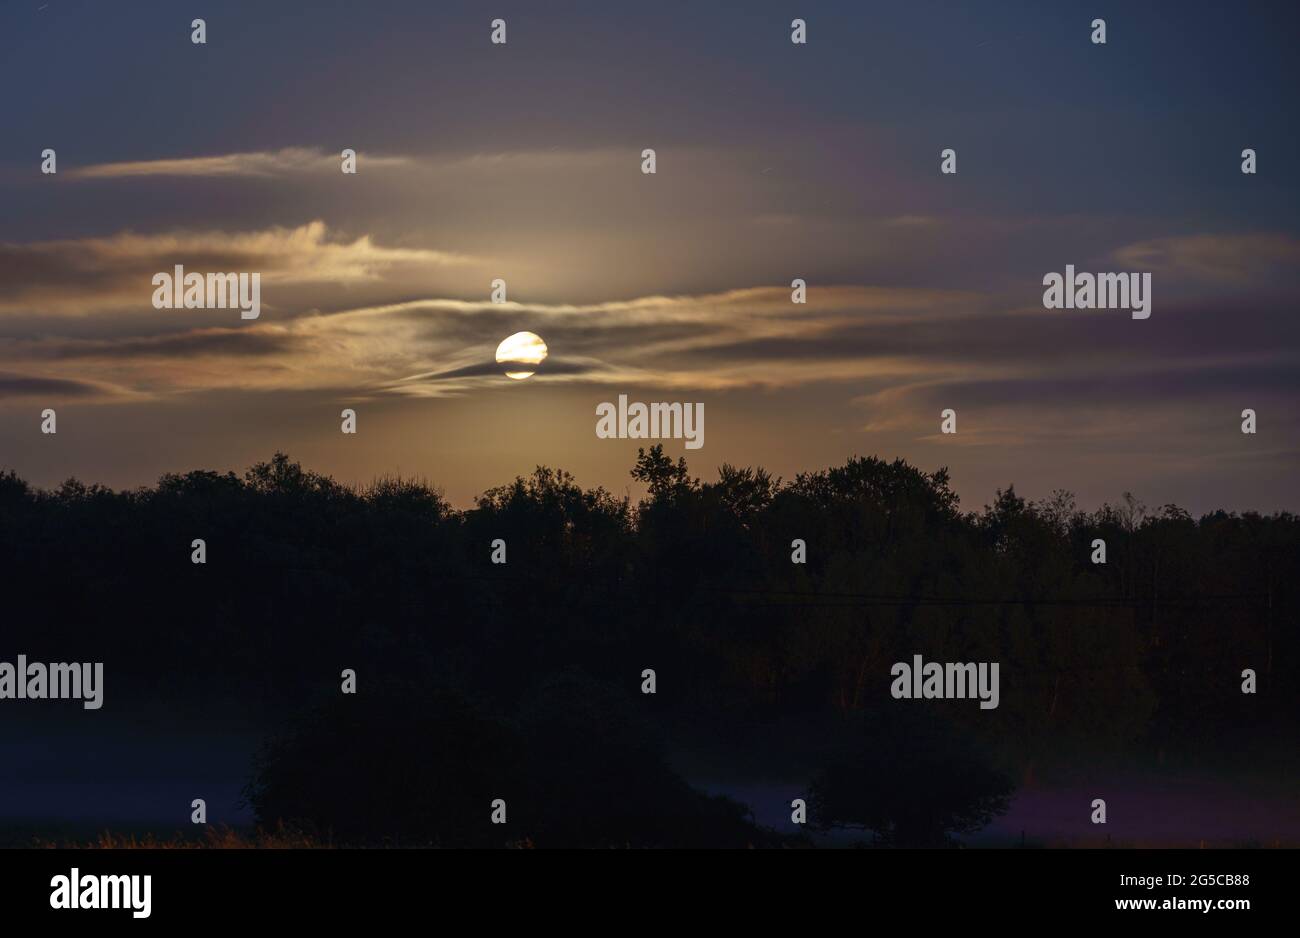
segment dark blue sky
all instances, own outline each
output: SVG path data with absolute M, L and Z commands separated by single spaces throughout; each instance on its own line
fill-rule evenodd
M 972 209 L 1011 204 L 1054 212 L 1204 213 L 1222 221 L 1287 223 L 1296 217 L 1296 189 L 1280 161 L 1296 150 L 1294 38 L 1300 17 L 1294 4 L 1152 3 L 635 3 L 488 4 L 405 2 L 291 4 L 213 3 L 193 7 L 209 20 L 210 44 L 199 50 L 185 42 L 191 10 L 168 2 L 52 2 L 7 4 L 0 10 L 6 126 L 0 159 L 13 170 L 29 166 L 33 145 L 62 147 L 70 165 L 156 157 L 316 144 L 332 148 L 337 137 L 365 140 L 372 149 L 454 152 L 553 146 L 622 146 L 652 138 L 662 146 L 766 141 L 775 130 L 816 147 L 826 127 L 887 127 L 894 158 L 929 157 L 936 147 L 959 141 L 966 150 L 963 171 L 982 177 L 956 207 Z M 1220 171 L 1244 140 L 1267 154 L 1269 203 L 1247 206 Z M 484 45 L 493 15 L 509 20 L 509 55 Z M 809 20 L 809 47 L 792 47 L 786 23 L 795 15 Z M 1092 17 L 1108 18 L 1108 44 L 1100 49 L 1088 41 Z M 40 221 L 6 213 L 6 232 Z

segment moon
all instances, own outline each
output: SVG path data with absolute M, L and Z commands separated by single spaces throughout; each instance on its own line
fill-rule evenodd
M 539 336 L 531 332 L 524 331 L 513 334 L 502 341 L 497 348 L 495 356 L 496 362 L 510 366 L 527 365 L 538 365 L 548 356 L 548 348 Z M 534 374 L 534 370 L 523 370 L 513 367 L 508 367 L 505 373 L 509 378 L 517 380 L 525 379 Z

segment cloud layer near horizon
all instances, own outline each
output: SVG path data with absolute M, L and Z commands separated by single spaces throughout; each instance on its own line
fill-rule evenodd
M 1047 311 L 1017 295 L 998 297 L 975 291 L 860 285 L 809 285 L 806 304 L 792 304 L 788 285 L 749 286 L 721 291 L 571 304 L 491 301 L 443 295 L 346 305 L 351 291 L 400 296 L 430 278 L 485 285 L 491 267 L 481 258 L 450 250 L 385 246 L 369 236 L 338 238 L 320 221 L 304 225 L 238 232 L 175 232 L 0 245 L 0 272 L 5 288 L 0 320 L 16 326 L 0 343 L 0 400 L 155 402 L 206 393 L 327 393 L 332 399 L 449 398 L 491 390 L 504 380 L 492 354 L 502 337 L 523 330 L 539 333 L 553 352 L 531 383 L 593 388 L 605 398 L 635 386 L 694 400 L 720 393 L 765 393 L 823 387 L 860 416 L 842 432 L 935 440 L 937 412 L 951 406 L 962 414 L 962 430 L 948 445 L 1020 447 L 1059 442 L 1063 435 L 1099 443 L 1134 421 L 1179 425 L 1196 440 L 1194 412 L 1231 400 L 1224 421 L 1243 406 L 1272 407 L 1271 419 L 1296 419 L 1276 406 L 1295 397 L 1300 334 L 1286 305 L 1267 300 L 1268 288 L 1297 252 L 1297 241 L 1281 235 L 1187 236 L 1122 245 L 1111 253 L 1118 262 L 1154 268 L 1157 300 L 1152 320 L 1136 324 L 1120 311 Z M 231 310 L 152 310 L 150 276 L 177 263 L 199 271 L 262 271 L 263 318 L 245 323 Z M 1161 301 L 1163 284 L 1190 278 L 1228 291 L 1210 299 Z M 18 327 L 38 316 L 42 327 L 20 335 Z

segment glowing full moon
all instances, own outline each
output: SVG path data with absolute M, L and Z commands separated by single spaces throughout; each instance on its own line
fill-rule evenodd
M 515 333 L 503 340 L 497 348 L 495 358 L 498 363 L 511 366 L 540 364 L 548 355 L 548 350 L 543 340 L 536 334 L 527 331 Z M 531 376 L 535 371 L 508 367 L 506 374 L 509 378 L 520 380 Z

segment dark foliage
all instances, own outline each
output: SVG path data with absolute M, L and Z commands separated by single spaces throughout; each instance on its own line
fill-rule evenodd
M 966 738 L 926 711 L 899 705 L 877 711 L 864 721 L 856 742 L 812 781 L 808 801 L 811 823 L 820 828 L 858 829 L 872 832 L 876 844 L 900 847 L 941 847 L 953 844 L 952 834 L 975 833 L 1007 809 L 1014 786 L 1007 777 L 991 767 Z
M 306 708 L 321 722 L 282 741 L 279 759 L 262 763 L 258 798 L 266 816 L 301 815 L 343 830 L 449 839 L 475 838 L 437 806 L 518 779 L 520 826 L 555 842 L 682 840 L 691 825 L 729 843 L 749 835 L 735 806 L 712 804 L 680 784 L 656 738 L 686 729 L 702 738 L 724 738 L 728 727 L 776 721 L 848 721 L 887 698 L 890 664 L 921 653 L 928 661 L 1001 661 L 1002 705 L 988 712 L 962 701 L 918 703 L 1005 768 L 1087 751 L 1229 753 L 1255 739 L 1268 751 L 1285 750 L 1300 709 L 1300 524 L 1295 516 L 1216 513 L 1195 520 L 1172 505 L 1150 512 L 1130 496 L 1092 512 L 1077 511 L 1068 493 L 1029 503 L 1009 488 L 981 512 L 961 512 L 947 475 L 868 457 L 783 482 L 756 468 L 722 467 L 713 483 L 699 480 L 657 447 L 641 454 L 632 473 L 650 493 L 637 505 L 547 468 L 485 493 L 470 510 L 456 510 L 424 482 L 389 479 L 355 491 L 277 455 L 240 476 L 203 471 L 165 477 L 153 488 L 117 492 L 71 480 L 51 492 L 34 489 L 11 473 L 0 474 L 0 564 L 7 592 L 2 651 L 38 659 L 104 661 L 112 706 L 215 712 L 228 700 L 273 722 Z M 397 805 L 409 780 L 428 816 L 366 814 Z M 363 693 L 340 700 L 339 673 L 355 668 Z M 852 804 L 828 801 L 831 820 L 864 820 Z M 659 695 L 637 692 L 646 667 L 658 671 Z M 1239 692 L 1244 667 L 1258 671 L 1259 694 Z M 337 774 L 312 781 L 305 766 L 319 757 Z M 855 768 L 825 764 L 823 790 Z M 396 703 L 413 689 L 432 695 L 422 708 Z M 491 564 L 491 542 L 507 542 L 509 563 Z M 1106 539 L 1107 564 L 1090 562 L 1094 538 Z M 791 541 L 806 541 L 807 564 L 791 564 Z M 190 563 L 195 538 L 206 541 L 207 564 Z M 430 756 L 403 774 L 410 745 Z M 365 756 L 329 755 L 332 738 Z M 761 754 L 775 771 L 784 757 L 776 745 Z M 957 810 L 944 829 L 959 830 L 965 816 Z
M 637 715 L 628 697 L 577 674 L 563 674 L 546 681 L 529 697 L 517 718 L 503 719 L 453 693 L 404 685 L 333 698 L 294 723 L 260 750 L 245 796 L 264 828 L 280 823 L 334 842 L 421 846 L 496 846 L 522 840 L 549 847 L 670 846 L 679 847 L 741 847 L 771 839 L 752 826 L 742 805 L 697 793 L 668 768 L 649 723 Z M 497 797 L 506 802 L 508 827 L 489 824 L 490 806 Z

